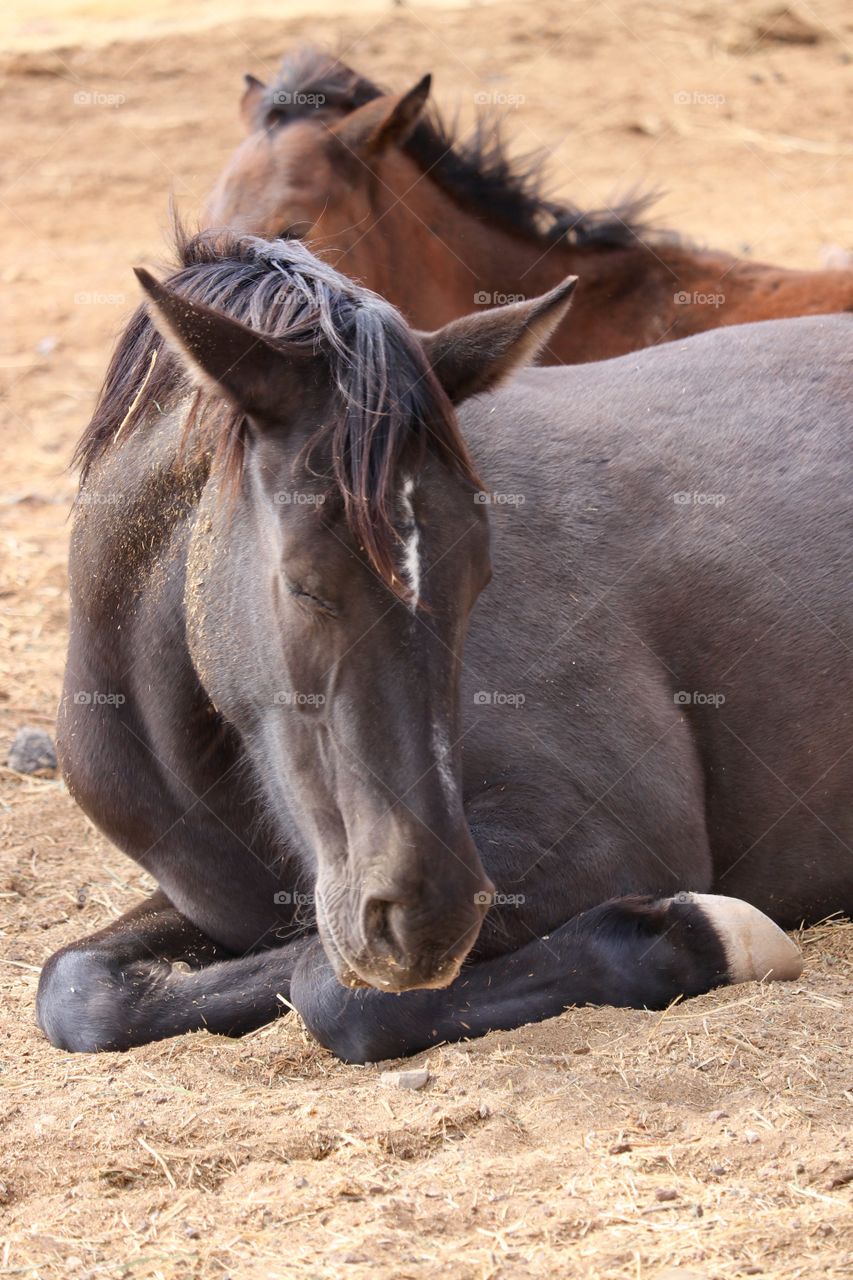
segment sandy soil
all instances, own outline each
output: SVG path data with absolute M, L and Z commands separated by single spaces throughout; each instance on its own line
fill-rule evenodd
M 199 1034 L 125 1055 L 75 1059 L 50 1049 L 31 1022 L 38 967 L 58 945 L 100 926 L 139 898 L 146 879 L 86 822 L 55 778 L 25 779 L 0 768 L 0 912 L 2 919 L 0 1267 L 11 1275 L 53 1277 L 528 1277 L 843 1277 L 853 1273 L 851 1015 L 853 926 L 833 923 L 805 934 L 806 973 L 795 985 L 726 989 L 660 1015 L 610 1010 L 575 1010 L 550 1023 L 427 1054 L 432 1082 L 417 1095 L 382 1088 L 375 1068 L 345 1068 L 311 1043 L 291 1014 L 239 1044 Z M 55 1 L 6 9 L 2 24 L 3 301 L 0 640 L 0 758 L 18 725 L 51 725 L 60 684 L 65 639 L 67 514 L 75 484 L 67 460 L 89 413 L 112 339 L 136 300 L 130 265 L 160 260 L 169 192 L 192 214 L 239 134 L 235 105 L 243 70 L 265 76 L 292 42 L 309 37 L 345 50 L 353 64 L 399 88 L 433 69 L 439 100 L 470 118 L 475 94 L 512 95 L 511 126 L 520 151 L 547 146 L 556 190 L 590 206 L 635 183 L 665 188 L 660 220 L 712 245 L 797 265 L 816 265 L 837 246 L 853 247 L 853 12 L 839 0 L 801 4 L 793 16 L 771 0 L 573 3 L 370 6 L 261 4 L 250 21 L 236 3 L 132 6 Z

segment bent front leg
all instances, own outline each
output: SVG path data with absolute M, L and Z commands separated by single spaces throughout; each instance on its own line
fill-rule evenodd
M 311 946 L 292 977 L 291 1000 L 316 1038 L 346 1062 L 367 1062 L 413 1054 L 441 1042 L 481 1036 L 492 1030 L 508 1030 L 557 1015 L 572 1005 L 603 1004 L 641 1008 L 663 1008 L 677 997 L 698 995 L 718 985 L 768 977 L 791 978 L 800 975 L 801 963 L 798 948 L 771 920 L 743 901 L 713 895 L 683 893 L 667 900 L 638 897 L 615 899 L 577 917 L 550 934 L 508 954 L 466 966 L 453 984 L 442 990 L 415 990 L 396 996 L 370 989 L 348 990 L 339 984 L 317 941 Z
M 161 890 L 99 932 L 61 949 L 48 960 L 41 973 L 37 997 L 37 1022 L 55 1047 L 78 1052 L 121 1050 L 203 1028 L 224 1035 L 242 1035 L 274 1019 L 282 1009 L 281 997 L 288 998 L 291 975 L 309 940 L 298 940 L 273 949 L 237 957 L 215 943 L 180 914 Z

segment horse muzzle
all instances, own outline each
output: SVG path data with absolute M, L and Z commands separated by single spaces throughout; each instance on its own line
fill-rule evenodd
M 441 904 L 401 896 L 390 889 L 363 893 L 352 919 L 344 912 L 332 918 L 322 910 L 318 913 L 318 924 L 325 949 L 340 981 L 349 987 L 372 987 L 380 991 L 398 993 L 415 989 L 447 987 L 455 980 L 466 957 L 475 943 L 494 893 L 494 886 L 484 877 L 464 898 Z

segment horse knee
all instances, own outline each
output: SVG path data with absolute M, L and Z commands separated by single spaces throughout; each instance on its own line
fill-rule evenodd
M 377 1021 L 365 997 L 375 993 L 349 990 L 340 984 L 327 964 L 318 969 L 303 965 L 296 970 L 291 981 L 290 999 L 315 1039 L 342 1061 L 353 1064 L 375 1062 L 399 1055 L 402 1051 L 389 1041 L 387 1032 Z
M 71 946 L 55 953 L 42 968 L 37 994 L 36 1013 L 38 1025 L 53 1045 L 70 1052 L 95 1052 L 129 1047 L 130 1037 L 129 1012 L 121 977 L 110 963 L 109 957 L 97 950 Z

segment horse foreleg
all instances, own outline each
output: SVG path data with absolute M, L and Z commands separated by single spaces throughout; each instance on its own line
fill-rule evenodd
M 119 918 L 106 928 L 55 953 L 42 969 L 37 996 L 37 1021 L 44 1032 L 56 1047 L 81 1052 L 120 1050 L 202 1028 L 224 1035 L 241 1035 L 272 1020 L 282 1009 L 281 996 L 287 999 L 292 971 L 310 939 L 293 941 L 278 948 L 236 956 L 212 941 L 177 911 L 161 890 L 148 900 Z
M 293 976 L 291 999 L 315 1037 L 344 1061 L 374 1061 L 416 1053 L 435 1044 L 513 1028 L 557 1015 L 572 1005 L 603 1004 L 641 1008 L 662 1008 L 679 996 L 698 995 L 718 985 L 768 977 L 793 979 L 802 971 L 798 948 L 770 919 L 743 901 L 714 895 L 684 894 L 669 899 L 619 898 L 584 913 L 543 938 L 537 938 L 515 952 L 468 964 L 449 988 L 392 995 L 370 989 L 348 990 L 339 985 L 318 941 L 306 953 Z

